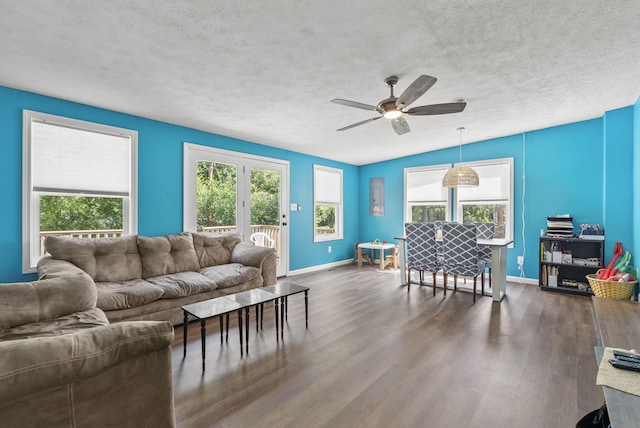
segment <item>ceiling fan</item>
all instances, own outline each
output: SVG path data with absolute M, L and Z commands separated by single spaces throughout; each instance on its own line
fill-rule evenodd
M 420 97 L 436 83 L 437 78 L 426 75 L 421 75 L 398 97 L 394 97 L 394 88 L 398 81 L 398 76 L 391 76 L 385 79 L 385 83 L 390 89 L 390 96 L 382 100 L 376 106 L 343 99 L 334 99 L 330 101 L 341 105 L 373 111 L 377 111 L 381 115 L 337 129 L 337 131 L 344 131 L 384 117 L 391 119 L 391 123 L 393 128 L 398 135 L 404 134 L 410 131 L 409 125 L 402 116 L 403 114 L 412 115 L 433 115 L 455 113 L 463 111 L 466 106 L 466 102 L 460 102 L 426 105 L 405 109 L 412 103 Z

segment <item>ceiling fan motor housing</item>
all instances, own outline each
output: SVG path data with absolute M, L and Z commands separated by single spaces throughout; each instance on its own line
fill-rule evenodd
M 377 109 L 383 115 L 391 111 L 401 111 L 396 107 L 396 102 L 397 98 L 395 97 L 390 97 L 388 98 L 383 100 L 378 104 Z

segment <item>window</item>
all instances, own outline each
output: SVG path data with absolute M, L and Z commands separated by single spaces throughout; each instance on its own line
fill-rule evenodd
M 23 114 L 23 230 L 23 272 L 32 272 L 43 252 L 41 244 L 45 236 L 53 234 L 81 238 L 86 237 L 117 236 L 137 233 L 137 132 L 128 130 L 25 110 Z
M 339 239 L 343 237 L 342 223 L 343 221 L 343 196 L 342 192 L 343 186 L 343 174 L 342 170 L 314 164 L 314 242 Z
M 494 237 L 499 238 L 513 239 L 513 158 L 507 158 L 478 162 L 469 162 L 463 163 L 476 171 L 480 180 L 479 187 L 468 187 L 456 189 L 456 219 L 460 219 L 464 222 L 478 221 L 483 222 L 493 222 L 495 226 Z
M 450 208 L 449 197 L 450 193 L 447 188 L 442 188 L 442 179 L 450 167 L 448 164 L 427 167 L 405 168 L 405 222 L 431 222 L 437 220 L 446 220 L 450 219 Z

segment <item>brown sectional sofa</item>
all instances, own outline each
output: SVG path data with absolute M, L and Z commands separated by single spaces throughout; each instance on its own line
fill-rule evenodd
M 47 279 L 24 283 L 0 284 L 0 426 L 7 427 L 174 427 L 175 423 L 172 383 L 171 344 L 173 340 L 173 326 L 167 321 L 139 321 L 110 324 L 102 310 L 96 308 L 98 293 L 95 283 L 87 273 L 70 268 L 48 273 Z
M 276 257 L 274 249 L 243 243 L 237 233 L 185 233 L 153 237 L 129 236 L 114 238 L 79 239 L 51 236 L 45 239 L 45 249 L 50 254 L 42 258 L 38 264 L 39 279 L 45 279 L 59 275 L 61 271 L 88 274 L 97 287 L 97 307 L 103 310 L 110 322 L 130 320 L 165 320 L 177 325 L 183 322 L 181 307 L 186 304 L 262 286 L 276 284 Z

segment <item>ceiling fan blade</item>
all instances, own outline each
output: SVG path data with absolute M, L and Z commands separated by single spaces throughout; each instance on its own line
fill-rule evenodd
M 408 124 L 404 118 L 400 117 L 399 117 L 392 120 L 391 121 L 392 126 L 394 130 L 398 135 L 402 135 L 409 132 L 410 128 Z
M 338 131 L 342 131 L 350 129 L 367 123 L 381 118 L 384 116 L 380 116 L 368 119 L 367 119 L 363 121 L 349 125 L 339 129 L 336 130 Z
M 437 78 L 431 76 L 425 75 L 421 75 L 400 95 L 396 101 L 396 105 L 400 108 L 406 107 L 412 103 L 420 97 L 436 83 Z
M 449 103 L 428 105 L 415 107 L 403 112 L 410 115 L 436 115 L 443 114 L 456 113 L 460 112 L 464 110 L 466 106 L 466 102 L 457 102 L 453 103 Z
M 367 110 L 376 111 L 377 107 L 375 106 L 370 105 L 353 101 L 341 99 L 334 99 L 330 102 L 346 106 L 358 108 Z

